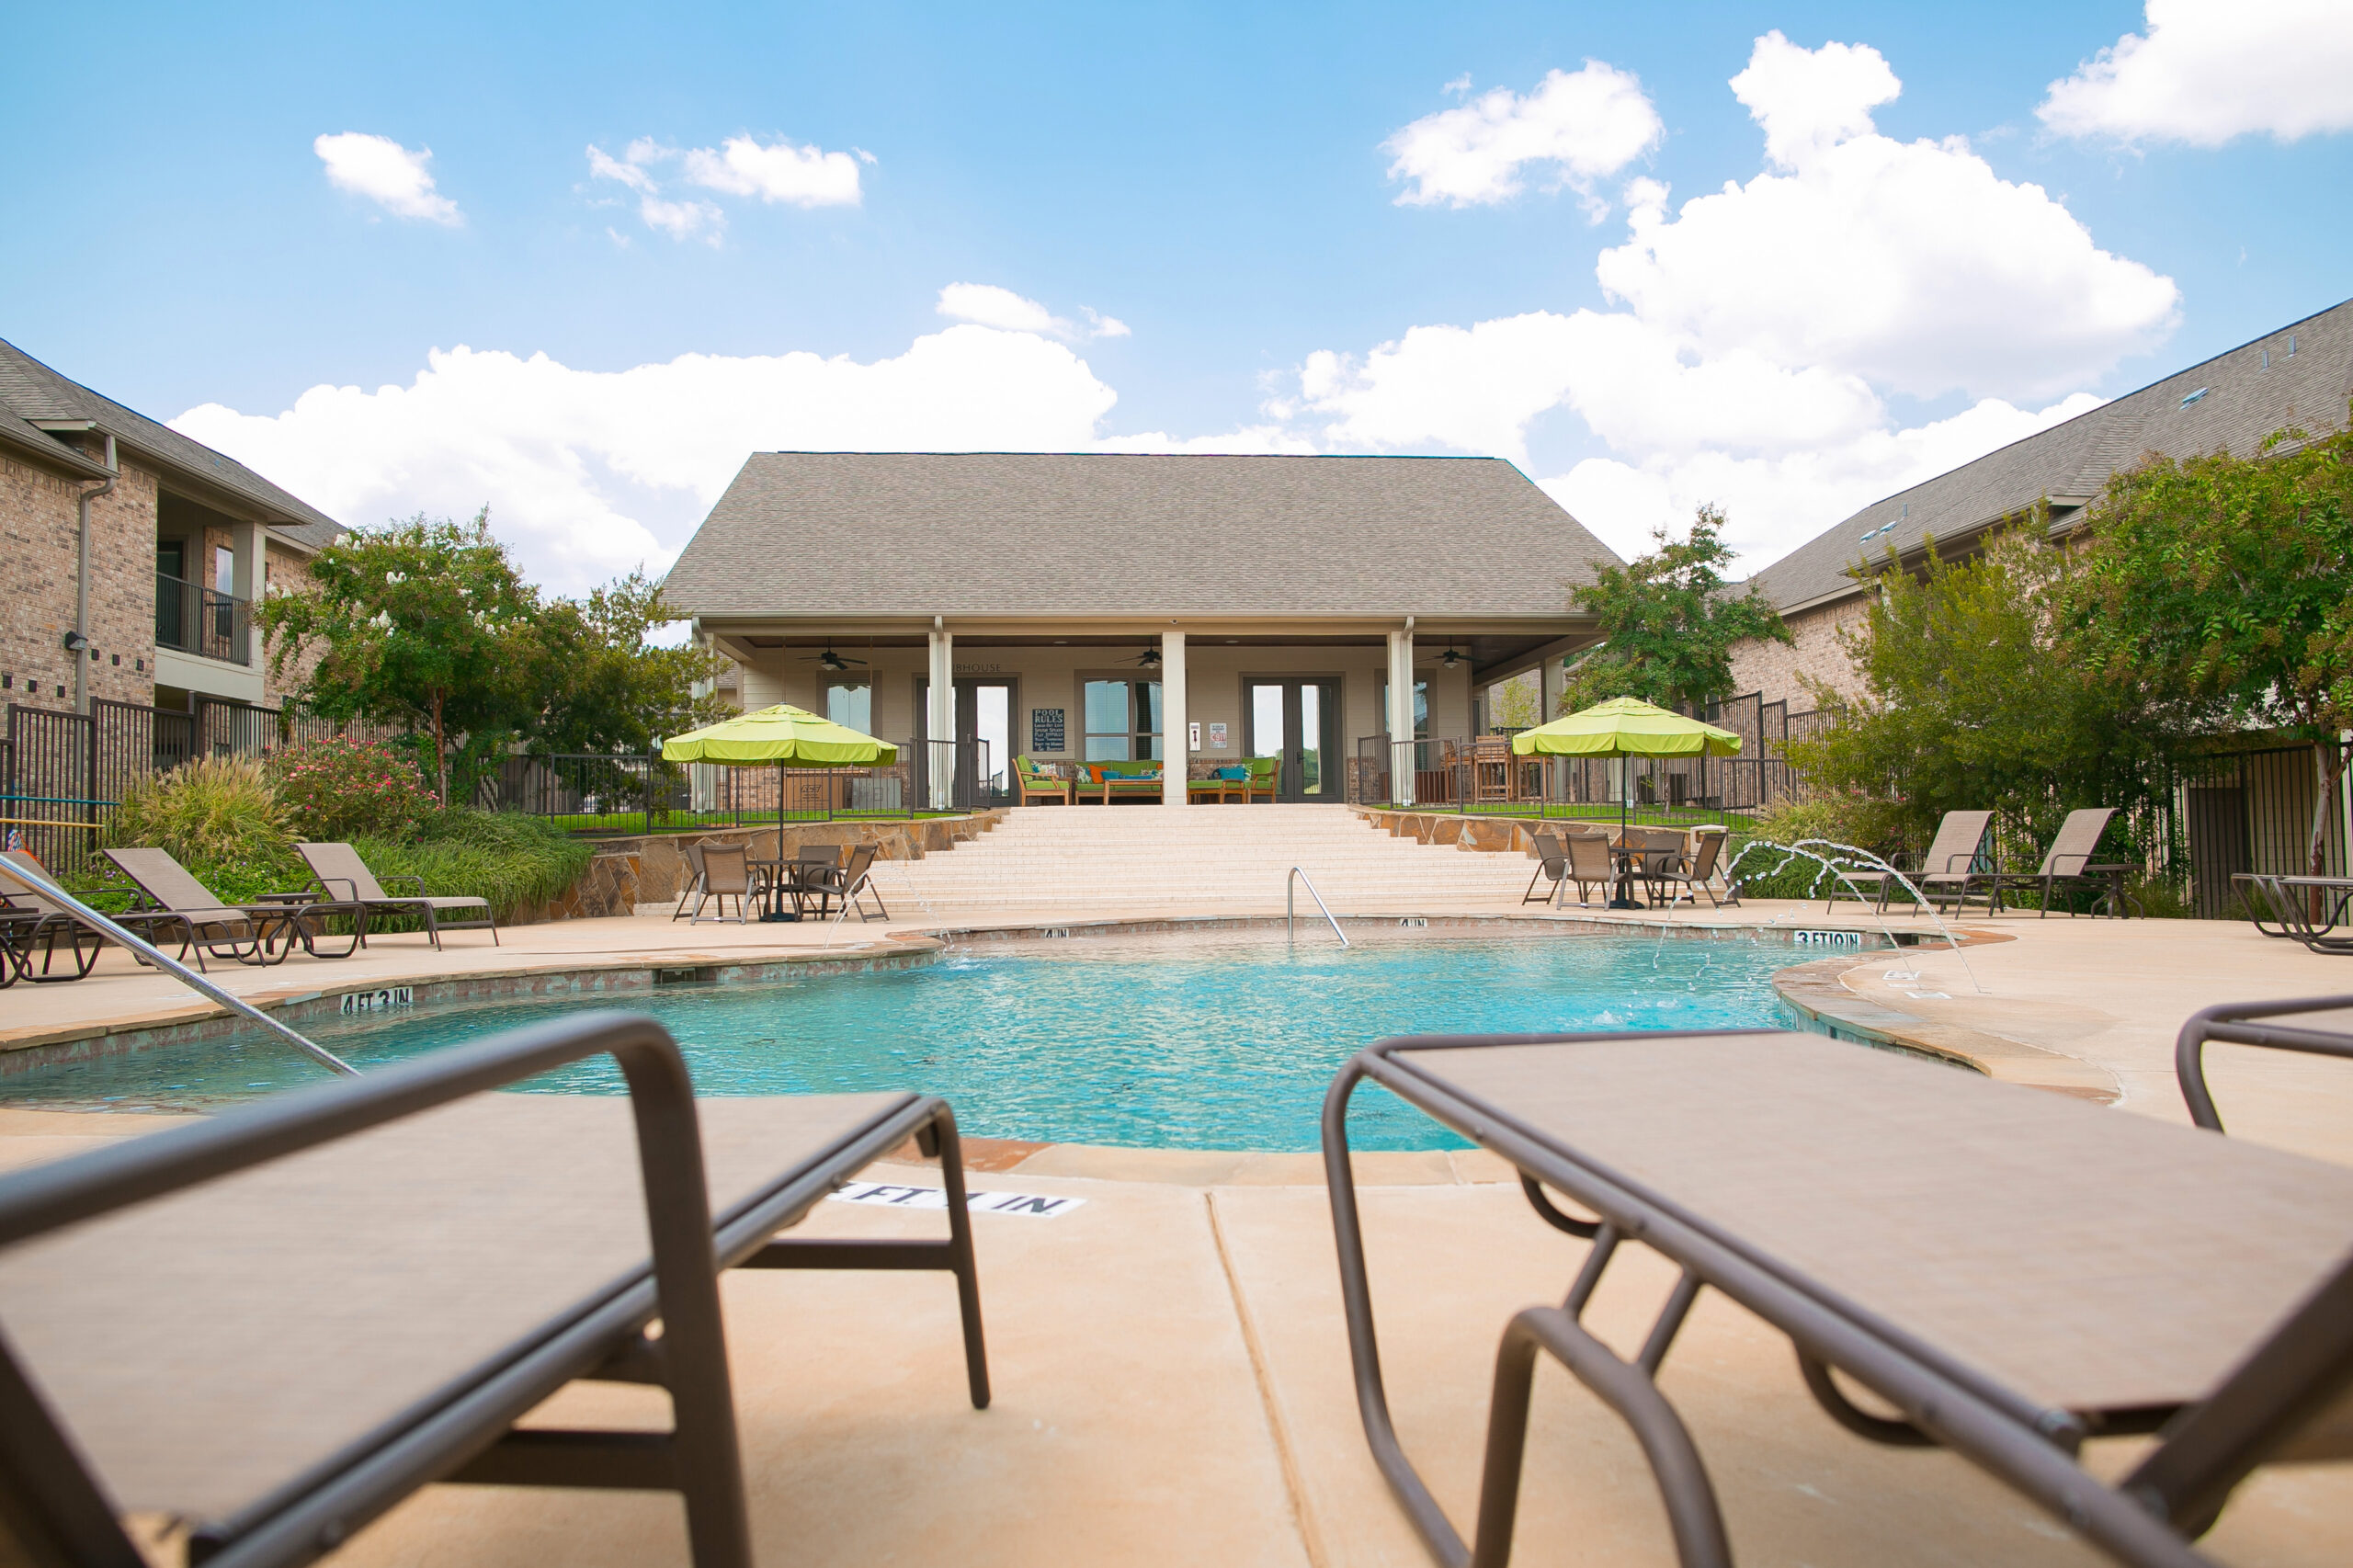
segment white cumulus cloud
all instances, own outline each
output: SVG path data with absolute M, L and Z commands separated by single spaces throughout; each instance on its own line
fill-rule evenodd
M 1525 97 L 1498 86 L 1456 108 L 1417 119 L 1391 136 L 1382 148 L 1394 158 L 1388 174 L 1409 183 L 1396 199 L 1398 204 L 1466 206 L 1504 202 L 1523 191 L 1522 171 L 1529 165 L 1549 165 L 1558 182 L 1588 197 L 1597 222 L 1607 208 L 1591 199 L 1594 182 L 1618 172 L 1654 146 L 1664 132 L 1660 119 L 1634 74 L 1589 59 L 1576 74 L 1553 69 Z
M 2125 34 L 2069 76 L 2052 84 L 2037 115 L 2050 130 L 2065 135 L 2218 146 L 2244 134 L 2267 134 L 2285 142 L 2353 127 L 2353 6 L 2341 0 L 2147 0 L 2144 32 Z
M 1086 307 L 1080 309 L 1088 321 L 1085 326 L 1054 314 L 1041 303 L 998 286 L 959 282 L 945 286 L 939 292 L 936 307 L 938 313 L 947 318 L 1009 331 L 1031 333 L 1068 339 L 1131 336 L 1132 331 L 1125 323 Z
M 2080 222 L 2039 186 L 2004 181 L 1961 140 L 1901 143 L 1877 133 L 1870 110 L 1896 97 L 1901 84 L 1876 50 L 1840 42 L 1805 51 L 1776 33 L 1764 37 L 1732 87 L 1764 131 L 1766 169 L 1671 210 L 1666 187 L 1642 177 L 1628 184 L 1629 239 L 1599 254 L 1596 272 L 1620 310 L 1528 312 L 1461 325 L 1422 324 L 1365 352 L 1317 351 L 1299 367 L 1295 394 L 1269 398 L 1266 414 L 1335 448 L 1486 451 L 1526 462 L 1530 426 L 1557 410 L 1574 414 L 1608 451 L 1542 483 L 1616 549 L 1643 549 L 1651 528 L 1711 500 L 1730 508 L 1730 540 L 1753 567 L 1768 562 L 1863 504 L 2095 405 L 2085 386 L 2171 331 L 2179 298 L 2172 280 L 2098 248 Z M 1888 397 L 1970 397 L 1952 416 L 1903 427 Z
M 962 324 L 917 338 L 902 355 L 869 361 L 798 352 L 771 356 L 688 355 L 613 373 L 578 369 L 548 358 L 463 347 L 435 351 L 408 385 L 313 387 L 278 415 L 247 415 L 213 403 L 187 411 L 173 426 L 247 463 L 343 521 L 363 525 L 422 512 L 464 517 L 487 502 L 494 528 L 535 578 L 571 592 L 642 563 L 664 570 L 751 452 L 763 449 L 905 450 L 1065 450 L 1088 449 L 1117 398 L 1068 347 L 1039 335 Z
M 726 214 L 714 204 L 691 199 L 679 199 L 665 197 L 651 166 L 677 157 L 677 151 L 642 138 L 630 143 L 618 160 L 592 143 L 585 150 L 592 179 L 614 181 L 636 194 L 639 215 L 648 227 L 680 241 L 699 238 L 714 246 L 722 243 Z M 616 241 L 626 244 L 620 235 L 615 234 Z
M 685 176 L 695 184 L 727 194 L 757 197 L 765 201 L 811 208 L 837 205 L 857 206 L 862 201 L 860 159 L 846 152 L 827 152 L 814 145 L 796 146 L 784 141 L 764 145 L 749 135 L 727 139 L 719 149 L 694 149 L 684 154 Z
M 329 182 L 336 187 L 367 199 L 396 216 L 458 227 L 464 220 L 456 203 L 438 191 L 428 166 L 433 155 L 429 148 L 408 149 L 392 138 L 370 133 L 349 131 L 316 136 L 313 149 L 323 164 Z

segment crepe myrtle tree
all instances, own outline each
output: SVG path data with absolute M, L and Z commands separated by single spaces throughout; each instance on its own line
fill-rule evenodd
M 324 548 L 311 564 L 308 588 L 267 598 L 256 613 L 278 676 L 313 648 L 322 653 L 299 691 L 303 703 L 326 718 L 402 725 L 429 747 L 435 794 L 444 808 L 451 804 L 452 742 L 462 736 L 459 772 L 462 783 L 537 716 L 555 666 L 543 631 L 544 608 L 537 590 L 522 579 L 503 546 L 490 537 L 486 506 L 467 524 L 419 516 L 379 528 L 356 530 Z
M 1775 610 L 1752 585 L 1740 594 L 1728 591 L 1724 573 L 1733 556 L 1721 538 L 1725 515 L 1712 505 L 1699 506 L 1687 537 L 1677 540 L 1664 527 L 1653 532 L 1657 548 L 1623 567 L 1601 567 L 1594 585 L 1572 588 L 1573 602 L 1595 615 L 1602 643 L 1569 667 L 1559 712 L 1565 714 L 1612 698 L 1634 697 L 1665 708 L 1699 710 L 1734 694 L 1729 651 L 1735 643 L 1753 639 L 1790 643 L 1793 639 Z
M 2306 856 L 2312 875 L 2325 871 L 2326 823 L 2347 765 L 2344 733 L 2353 723 L 2353 426 L 2316 439 L 2292 428 L 2272 434 L 2251 459 L 2218 453 L 2182 459 L 2155 456 L 2114 475 L 2090 513 L 2076 589 L 2065 614 L 2070 641 L 2086 660 L 2115 682 L 2166 682 L 2186 700 L 2213 703 L 2239 725 L 2285 732 L 2313 745 L 2317 788 Z

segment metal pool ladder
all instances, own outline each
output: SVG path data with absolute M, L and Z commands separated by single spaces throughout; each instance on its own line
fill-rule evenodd
M 1290 869 L 1286 885 L 1286 905 L 1287 935 L 1295 940 L 1295 886 L 1302 881 L 1344 949 L 1351 945 L 1304 869 L 1295 865 Z

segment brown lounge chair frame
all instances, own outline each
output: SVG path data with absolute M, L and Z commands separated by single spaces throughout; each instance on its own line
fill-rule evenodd
M 147 924 L 151 942 L 155 929 L 179 929 L 185 953 L 192 947 L 201 971 L 206 952 L 259 967 L 284 962 L 298 943 L 313 957 L 347 957 L 365 944 L 366 909 L 358 902 L 296 896 L 244 905 L 225 904 L 167 851 L 157 847 L 109 847 L 101 852 L 135 885 L 143 903 L 129 912 Z M 313 920 L 321 915 L 346 915 L 355 923 L 349 945 L 340 953 L 319 954 Z
M 716 1274 L 722 1268 L 941 1269 L 956 1274 L 972 1403 L 984 1409 L 989 1393 L 960 1144 L 950 1108 L 938 1098 L 904 1095 L 820 1155 L 789 1169 L 713 1226 L 692 1086 L 676 1042 L 651 1018 L 603 1012 L 503 1034 L 357 1078 L 285 1094 L 222 1116 L 0 1180 L 0 1247 L 6 1247 L 591 1056 L 612 1055 L 627 1076 L 653 1255 L 636 1274 L 482 1366 L 458 1386 L 418 1390 L 415 1403 L 360 1451 L 319 1455 L 319 1465 L 230 1520 L 198 1523 L 188 1560 L 233 1568 L 311 1562 L 421 1485 L 437 1483 L 667 1490 L 683 1494 L 696 1568 L 751 1568 L 750 1536 Z M 139 1568 L 144 1561 L 10 1346 L 0 1342 L 0 1520 L 38 1568 Z M 937 1241 L 771 1239 L 855 1172 L 913 1136 L 943 1165 L 950 1236 Z M 675 1426 L 668 1434 L 514 1429 L 513 1421 L 577 1378 L 653 1383 L 669 1390 Z
M 2353 935 L 2334 935 L 2353 904 L 2353 879 L 2237 871 L 2231 880 L 2243 890 L 2242 896 L 2255 927 L 2264 936 L 2296 940 L 2314 953 L 2328 955 L 2353 953 Z
M 2234 1485 L 2323 1412 L 2338 1420 L 2353 1383 L 2353 1259 L 2337 1263 L 2204 1399 L 2181 1406 L 2081 1414 L 2039 1407 L 1968 1364 L 1868 1312 L 1672 1199 L 1533 1130 L 1404 1054 L 1586 1041 L 1667 1040 L 1776 1032 L 1715 1031 L 1385 1039 L 1356 1055 L 1333 1081 L 1323 1112 L 1323 1143 L 1359 1412 L 1374 1458 L 1426 1545 L 1443 1568 L 1503 1568 L 1510 1558 L 1536 1353 L 1549 1353 L 1629 1424 L 1649 1460 L 1684 1568 L 1730 1568 L 1732 1553 L 1710 1478 L 1689 1433 L 1654 1380 L 1702 1286 L 1715 1287 L 1790 1336 L 1808 1389 L 1837 1424 L 1874 1442 L 1950 1448 L 2050 1511 L 2113 1559 L 2147 1568 L 2208 1564 L 2188 1542 L 2211 1526 Z M 1475 1537 L 1467 1546 L 1406 1458 L 1393 1426 L 1382 1381 L 1346 1127 L 1350 1094 L 1368 1078 L 1516 1165 L 1526 1198 L 1549 1225 L 1594 1243 L 1562 1306 L 1529 1307 L 1513 1317 L 1497 1353 Z M 1624 1360 L 1581 1324 L 1581 1316 L 1618 1245 L 1632 1237 L 1680 1266 L 1681 1276 L 1634 1360 Z M 2269 1011 L 2353 1006 L 2350 997 L 2207 1010 L 2181 1036 L 2184 1088 L 2195 1111 L 2192 1036 L 2353 1055 L 2353 1038 L 2236 1022 Z M 2113 1490 L 2086 1471 L 2074 1456 L 2085 1437 L 2148 1432 L 2161 1440 Z M 1897 1406 L 1900 1419 L 1873 1415 L 1853 1404 L 1831 1377 L 1835 1368 Z M 1599 1218 L 1578 1220 L 1552 1206 L 1543 1187 L 1565 1193 Z M 2348 1458 L 2341 1445 L 2295 1457 Z M 2200 1122 L 2219 1129 L 2207 1101 Z
M 321 890 L 330 898 L 361 906 L 366 914 L 420 915 L 433 949 L 440 950 L 443 931 L 488 928 L 496 946 L 501 945 L 489 901 L 476 897 L 426 896 L 421 876 L 395 874 L 380 879 L 365 864 L 352 846 L 342 842 L 298 842 L 295 846 Z M 480 907 L 483 916 L 479 920 L 450 921 L 440 918 L 440 908 Z M 388 894 L 382 884 L 387 881 L 408 881 L 416 888 L 413 895 Z M 333 858 L 313 852 L 343 852 Z M 358 945 L 366 947 L 364 926 Z M 336 887 L 346 890 L 338 898 Z

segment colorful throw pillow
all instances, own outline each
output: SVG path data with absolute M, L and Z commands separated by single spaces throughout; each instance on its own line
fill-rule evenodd
M 1212 777 L 1224 781 L 1246 781 L 1249 776 L 1249 770 L 1245 766 L 1238 765 L 1220 767 Z

